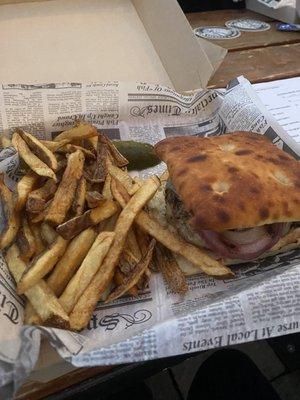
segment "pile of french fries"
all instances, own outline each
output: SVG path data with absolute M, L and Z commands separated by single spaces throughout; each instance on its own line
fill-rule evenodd
M 147 285 L 152 271 L 160 270 L 173 292 L 183 293 L 187 291 L 186 279 L 173 257 L 173 253 L 180 254 L 196 265 L 205 273 L 213 276 L 222 277 L 230 275 L 231 271 L 198 248 L 184 241 L 149 215 L 145 209 L 148 202 L 155 194 L 165 177 L 153 176 L 146 180 L 131 178 L 126 169 L 128 162 L 118 151 L 111 141 L 90 124 L 78 123 L 75 127 L 60 134 L 52 141 L 41 140 L 18 128 L 12 135 L 12 143 L 27 169 L 17 185 L 15 194 L 6 187 L 2 176 L 0 180 L 0 193 L 5 222 L 5 226 L 0 235 L 0 250 L 4 250 L 8 267 L 16 282 L 18 294 L 26 296 L 25 323 L 43 325 L 79 331 L 87 326 L 98 301 L 113 301 L 124 295 L 135 296 Z

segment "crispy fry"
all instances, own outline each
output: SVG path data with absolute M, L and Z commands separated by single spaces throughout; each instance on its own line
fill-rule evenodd
M 36 258 L 33 262 L 29 269 L 24 274 L 20 280 L 18 284 L 17 291 L 20 294 L 22 294 L 35 285 L 41 279 L 52 270 L 55 265 L 66 249 L 68 242 L 58 235 L 54 242 L 50 245 L 49 249 Z
M 188 289 L 186 278 L 184 274 L 178 265 L 171 251 L 161 245 L 157 245 L 156 249 L 158 262 L 159 262 L 159 268 L 168 284 L 169 287 L 173 293 L 177 293 L 182 294 L 186 293 Z
M 140 260 L 142 256 L 142 254 L 139 246 L 134 228 L 132 227 L 129 231 L 126 240 L 126 246 L 131 252 L 137 260 Z
M 107 174 L 107 166 L 108 150 L 108 146 L 105 140 L 103 135 L 98 136 L 97 149 L 97 154 L 94 173 L 93 178 L 95 182 L 105 182 L 105 181 Z
M 29 325 L 40 325 L 42 324 L 42 320 L 36 312 L 34 308 L 30 302 L 28 300 L 24 311 L 24 324 Z
M 117 287 L 108 297 L 106 301 L 107 302 L 115 300 L 125 294 L 131 288 L 137 284 L 139 280 L 147 269 L 152 258 L 154 247 L 156 243 L 155 239 L 152 239 L 145 257 L 141 260 L 139 262 L 136 266 L 134 270 L 125 278 L 122 285 Z
M 128 192 L 130 192 L 132 190 L 133 184 L 132 179 L 128 173 L 117 167 L 111 164 L 109 165 L 108 166 L 108 170 L 109 174 L 123 185 L 127 191 Z
M 79 330 L 84 328 L 87 324 L 92 314 L 94 307 L 105 289 L 112 279 L 126 240 L 127 234 L 134 221 L 134 220 L 142 208 L 155 193 L 159 186 L 159 182 L 157 178 L 153 177 L 144 182 L 144 184 L 130 200 L 119 216 L 115 229 L 116 237 L 104 261 L 100 268 L 89 285 L 81 296 L 70 315 L 71 325 L 74 329 Z
M 126 277 L 126 275 L 125 274 L 121 272 L 119 268 L 117 268 L 114 275 L 114 281 L 118 287 L 119 286 L 124 285 L 124 281 Z M 138 289 L 136 286 L 132 286 L 128 291 L 128 292 L 131 296 L 136 297 L 138 296 Z
M 41 231 L 41 235 L 43 240 L 49 245 L 51 245 L 54 241 L 56 239 L 57 235 L 56 231 L 50 225 L 46 223 L 42 223 L 40 227 Z
M 123 197 L 121 193 L 120 192 L 118 185 L 118 180 L 112 177 L 111 178 L 111 192 L 113 197 L 123 208 L 126 206 L 126 202 Z
M 18 232 L 16 240 L 21 255 L 21 259 L 27 262 L 31 259 L 36 252 L 36 245 L 35 238 L 30 228 L 26 217 L 22 217 L 21 227 Z
M 134 182 L 131 187 L 132 188 L 129 188 L 128 192 L 131 197 L 142 185 L 140 182 Z
M 58 160 L 58 164 L 57 173 L 65 169 L 67 165 L 67 159 L 65 158 Z
M 82 215 L 83 211 L 84 211 L 86 194 L 87 187 L 85 178 L 82 176 L 77 186 L 74 199 L 72 206 L 73 211 L 74 211 L 76 216 Z
M 68 139 L 65 139 L 58 142 L 43 140 L 41 140 L 41 143 L 46 147 L 52 152 L 54 153 L 55 152 L 59 149 L 70 142 L 69 141 Z
M 28 133 L 23 130 L 18 128 L 16 131 L 20 136 L 26 143 L 32 152 L 42 161 L 50 168 L 54 171 L 58 170 L 57 169 L 57 161 L 55 156 L 42 142 L 32 135 Z
M 61 140 L 68 139 L 69 141 L 73 141 L 79 139 L 90 138 L 98 135 L 97 129 L 93 126 L 89 124 L 84 123 L 80 123 L 79 125 L 75 127 L 65 131 L 58 135 L 54 140 L 56 142 L 63 141 Z
M 212 258 L 203 250 L 193 245 L 186 242 L 175 233 L 171 232 L 168 228 L 161 225 L 149 216 L 145 211 L 141 211 L 137 216 L 135 220 L 136 225 L 170 250 L 177 254 L 181 255 L 195 265 L 206 274 L 217 277 L 225 277 L 234 276 L 234 273 L 227 267 L 223 265 L 218 261 Z M 119 204 L 123 207 L 122 203 L 130 201 L 130 197 L 128 192 L 126 196 L 123 190 L 122 194 L 123 202 Z
M 44 185 L 37 189 L 31 192 L 28 196 L 26 204 L 26 210 L 31 213 L 38 213 L 44 210 L 46 203 L 54 194 L 57 188 L 57 187 L 56 183 L 52 180 L 47 180 Z
M 120 269 L 123 274 L 127 275 L 133 270 L 135 266 L 139 261 L 141 259 L 136 258 L 129 249 L 125 246 L 125 247 L 120 257 L 119 262 L 118 264 Z
M 69 244 L 64 254 L 60 260 L 59 260 L 54 269 L 48 278 L 47 283 L 57 296 L 61 295 L 68 283 L 81 264 L 92 245 L 96 237 L 96 231 L 92 228 L 88 228 L 73 239 Z
M 146 253 L 150 242 L 150 237 L 142 230 L 138 227 L 135 227 L 136 236 L 140 250 L 141 250 L 142 255 L 143 257 Z M 154 254 L 151 261 L 149 265 L 149 270 L 156 272 L 158 272 L 158 269 L 155 264 L 155 257 L 156 253 L 154 250 Z
M 33 153 L 25 142 L 18 133 L 15 132 L 12 137 L 12 143 L 14 147 L 18 150 L 20 156 L 31 169 L 38 175 L 47 177 L 56 180 L 56 176 L 53 170 L 50 168 Z
M 40 226 L 36 224 L 30 224 L 30 228 L 34 237 L 36 249 L 36 255 L 39 255 L 43 250 L 44 252 L 45 247 L 42 239 Z
M 146 212 L 142 211 L 136 218 L 136 224 L 142 229 L 173 252 L 181 255 L 195 265 L 206 274 L 217 277 L 225 277 L 234 276 L 233 272 L 227 267 L 223 265 L 218 261 L 212 258 L 203 250 L 182 240 L 178 235 L 172 232 L 167 228 L 163 227 L 157 222 L 149 216 Z
M 47 214 L 45 220 L 57 225 L 63 222 L 66 217 L 68 211 L 72 204 L 74 197 L 77 185 L 81 177 L 83 172 L 84 158 L 83 154 L 79 149 L 74 153 L 70 154 L 68 161 L 67 166 L 64 172 L 62 179 L 51 203 Z
M 51 202 L 52 204 L 52 199 L 46 203 L 46 204 L 44 209 L 39 213 L 33 213 L 35 214 L 28 213 L 29 218 L 31 223 L 39 223 L 43 221 L 44 221 L 49 209 Z
M 108 137 L 103 134 L 100 134 L 99 138 L 101 138 L 102 142 L 107 144 L 110 154 L 114 162 L 118 167 L 122 167 L 126 166 L 129 162 L 118 150 L 113 143 Z
M 108 200 L 102 204 L 98 207 L 87 211 L 81 216 L 75 217 L 58 226 L 56 230 L 63 238 L 68 239 L 72 238 L 87 228 L 96 225 L 101 222 L 115 214 L 118 210 L 118 206 L 112 200 Z
M 38 180 L 38 175 L 31 171 L 30 172 L 22 177 L 17 184 L 17 190 L 16 188 L 17 198 L 15 208 L 18 211 L 22 209 L 26 203 L 29 193 L 32 191 Z
M 97 150 L 98 139 L 99 135 L 91 137 L 85 140 L 90 143 L 91 146 L 96 152 Z
M 36 285 L 25 291 L 25 296 L 27 297 L 44 324 L 59 327 L 66 329 L 69 327 L 67 314 L 64 311 L 57 299 L 44 281 L 40 280 Z M 9 269 L 13 276 L 17 284 L 18 284 L 23 275 L 27 270 L 26 264 L 21 259 L 19 249 L 14 243 L 7 251 L 5 256 Z
M 123 273 L 127 276 L 135 267 L 138 262 L 140 261 L 141 257 L 138 258 L 130 251 L 129 246 L 125 246 L 124 250 L 119 261 L 119 267 L 122 272 Z M 151 273 L 148 268 L 140 279 L 137 284 L 138 289 L 143 289 L 146 285 L 150 279 Z M 146 248 L 146 252 L 142 255 L 144 255 L 144 257 L 147 252 L 149 245 L 150 241 L 149 241 Z M 149 267 L 151 266 L 152 260 L 151 261 Z
M 20 223 L 20 219 L 18 214 L 14 207 L 13 194 L 5 184 L 3 179 L 3 174 L 0 174 L 0 201 L 2 209 L 1 221 L 0 246 L 0 250 L 1 250 L 10 245 L 14 239 L 18 231 Z
M 89 208 L 93 208 L 98 207 L 106 201 L 106 200 L 103 195 L 96 191 L 88 191 L 86 194 L 86 200 Z
M 97 237 L 78 270 L 68 284 L 62 295 L 60 296 L 59 300 L 61 304 L 64 309 L 68 314 L 71 312 L 79 298 L 89 284 L 100 267 L 112 243 L 115 236 L 115 232 L 101 232 Z
M 105 180 L 102 192 L 103 197 L 107 199 L 113 199 L 113 197 L 111 191 L 111 177 L 109 174 L 106 176 L 106 180 Z
M 72 153 L 76 151 L 77 150 L 81 150 L 85 157 L 87 158 L 96 159 L 96 155 L 92 152 L 84 147 L 72 144 L 65 144 L 57 149 L 56 151 L 59 153 Z M 56 143 L 61 143 L 59 142 L 53 142 Z

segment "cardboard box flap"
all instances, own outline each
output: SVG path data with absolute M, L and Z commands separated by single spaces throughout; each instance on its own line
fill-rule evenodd
M 205 45 L 197 40 L 178 4 L 175 0 L 151 0 L 133 0 L 54 0 L 2 5 L 15 0 L 0 0 L 0 49 L 1 59 L 0 70 L 1 82 L 16 83 L 99 81 L 115 80 L 124 81 L 140 81 L 168 85 L 181 92 L 205 86 L 222 56 L 215 46 Z
M 220 65 L 226 54 L 226 50 L 218 46 L 198 38 L 194 34 L 178 3 L 174 2 L 157 0 L 152 0 L 150 8 L 148 0 L 132 0 L 134 5 L 163 64 L 168 73 L 174 87 L 179 91 L 183 91 L 192 90 L 200 87 L 205 88 L 209 80 L 216 68 Z

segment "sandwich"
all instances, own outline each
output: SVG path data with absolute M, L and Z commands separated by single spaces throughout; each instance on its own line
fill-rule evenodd
M 285 251 L 300 246 L 300 163 L 294 158 L 274 145 L 262 135 L 249 132 L 236 132 L 220 136 L 207 138 L 197 137 L 171 137 L 156 143 L 155 150 L 157 154 L 167 165 L 169 176 L 165 189 L 166 214 L 170 223 L 175 226 L 178 232 L 185 240 L 210 251 L 215 257 L 227 264 L 252 260 Z

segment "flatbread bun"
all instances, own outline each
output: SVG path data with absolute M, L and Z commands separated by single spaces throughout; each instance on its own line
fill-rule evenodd
M 171 180 L 177 193 L 192 216 L 190 223 L 195 230 L 203 229 L 217 231 L 222 231 L 230 229 L 240 229 L 281 222 L 291 222 L 300 220 L 300 163 L 291 156 L 275 146 L 267 139 L 261 135 L 249 132 L 237 132 L 211 138 L 191 137 L 176 137 L 168 138 L 155 145 L 156 154 L 167 164 Z

